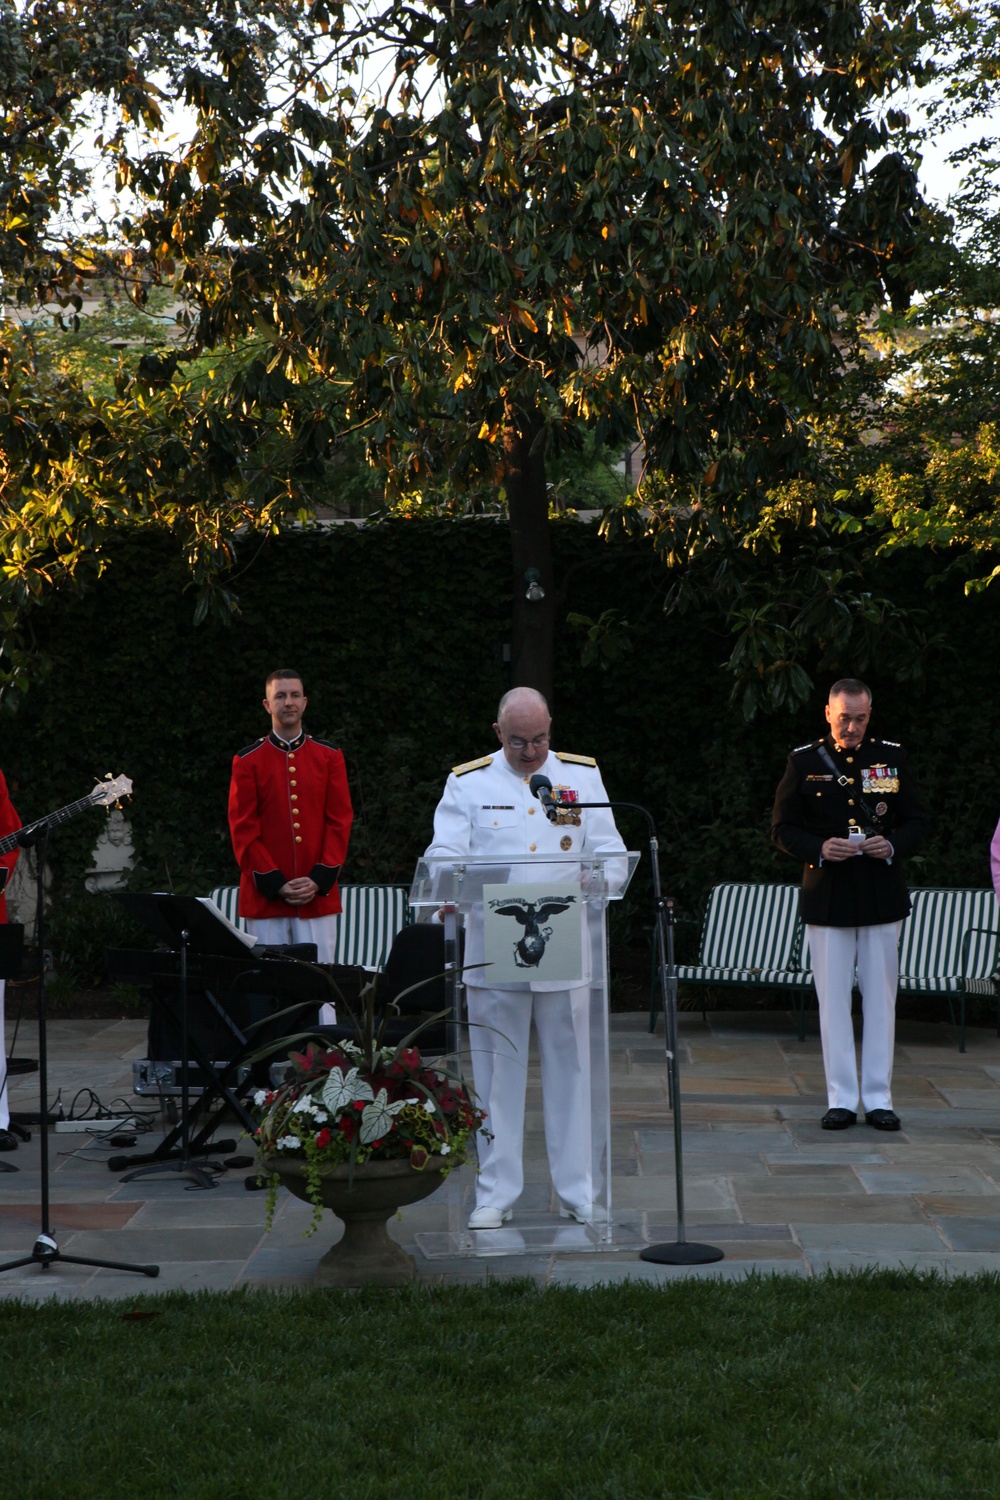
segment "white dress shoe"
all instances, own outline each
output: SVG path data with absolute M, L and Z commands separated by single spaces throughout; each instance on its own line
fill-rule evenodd
M 512 1209 L 503 1210 L 487 1205 L 478 1207 L 473 1211 L 468 1222 L 468 1229 L 473 1230 L 489 1230 L 501 1228 L 502 1224 L 512 1218 Z
M 607 1212 L 603 1206 L 599 1205 L 586 1204 L 576 1208 L 570 1208 L 560 1205 L 559 1212 L 560 1218 L 570 1218 L 580 1223 L 603 1223 L 607 1221 Z

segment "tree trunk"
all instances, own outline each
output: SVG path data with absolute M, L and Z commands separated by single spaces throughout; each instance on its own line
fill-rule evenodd
M 528 686 L 542 692 L 552 707 L 553 697 L 555 599 L 545 466 L 541 439 L 542 425 L 537 413 L 526 413 L 509 409 L 503 433 L 504 477 L 508 505 L 512 558 L 512 607 L 511 686 Z M 536 569 L 544 597 L 536 602 L 526 598 L 530 580 L 525 576 L 529 569 Z

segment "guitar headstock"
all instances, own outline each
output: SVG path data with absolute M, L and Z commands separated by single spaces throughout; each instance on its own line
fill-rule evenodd
M 110 774 L 105 780 L 97 783 L 90 795 L 90 800 L 94 806 L 102 805 L 108 807 L 119 805 L 122 798 L 131 795 L 133 783 L 127 776 L 120 776 L 111 780 Z

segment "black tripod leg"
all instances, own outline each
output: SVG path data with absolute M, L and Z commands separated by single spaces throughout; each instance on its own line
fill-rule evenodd
M 150 1162 L 133 1171 L 127 1173 L 121 1178 L 121 1182 L 130 1182 L 145 1177 L 173 1173 L 190 1178 L 195 1187 L 202 1189 L 215 1188 L 217 1184 L 203 1168 L 211 1169 L 221 1174 L 225 1169 L 222 1163 L 214 1162 L 197 1163 L 188 1155 L 176 1159 Z
M 5 1272 L 29 1265 L 38 1265 L 42 1270 L 46 1270 L 54 1263 L 58 1261 L 104 1269 L 111 1269 L 137 1273 L 156 1278 L 159 1274 L 159 1267 L 155 1265 L 143 1265 L 99 1260 L 63 1254 L 49 1236 L 41 1236 L 30 1254 L 0 1266 L 0 1273 Z
M 68 1264 L 72 1264 L 140 1273 L 152 1278 L 159 1277 L 159 1265 L 144 1265 L 91 1259 L 58 1252 L 52 1258 Z

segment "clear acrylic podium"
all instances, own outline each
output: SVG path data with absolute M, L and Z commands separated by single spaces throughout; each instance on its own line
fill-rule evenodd
M 532 859 L 490 856 L 428 856 L 417 862 L 409 899 L 420 920 L 443 920 L 451 1015 L 449 1049 L 472 1081 L 469 1029 L 461 1024 L 463 991 L 460 942 L 464 935 L 464 964 L 478 966 L 497 988 L 524 990 L 527 999 L 533 987 L 582 989 L 586 991 L 590 1078 L 590 1152 L 594 1213 L 585 1225 L 560 1218 L 554 1203 L 529 1170 L 532 1099 L 529 1087 L 525 1136 L 525 1190 L 510 1223 L 497 1230 L 469 1231 L 465 1224 L 474 1205 L 476 1168 L 474 1161 L 447 1178 L 448 1231 L 417 1233 L 416 1244 L 427 1258 L 575 1252 L 615 1247 L 636 1238 L 633 1231 L 616 1230 L 612 1213 L 607 914 L 608 904 L 623 897 L 640 858 L 636 852 L 593 855 L 549 854 Z M 516 904 L 550 925 L 541 929 L 551 935 L 558 925 L 548 913 L 564 913 L 559 892 L 574 892 L 579 924 L 557 952 L 559 937 L 551 942 L 557 970 L 532 969 L 531 925 L 491 922 L 491 910 Z

